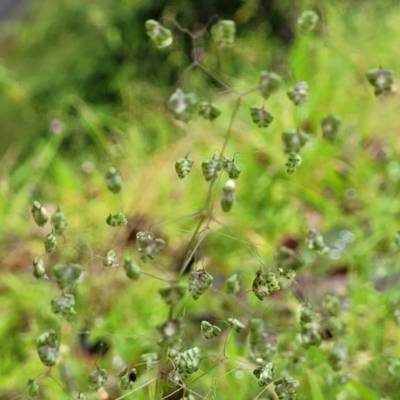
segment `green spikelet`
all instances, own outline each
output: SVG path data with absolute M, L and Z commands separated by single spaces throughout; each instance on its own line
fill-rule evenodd
M 106 267 L 117 267 L 118 265 L 116 254 L 113 250 L 109 250 L 103 260 L 103 265 Z
M 44 242 L 44 245 L 46 253 L 50 253 L 54 251 L 57 247 L 57 239 L 55 235 L 51 232 L 52 233 L 48 234 Z
M 231 209 L 235 201 L 235 182 L 232 180 L 228 180 L 224 186 L 222 195 L 221 200 L 221 207 L 224 212 L 229 212 Z
M 44 226 L 47 222 L 48 221 L 48 217 L 46 211 L 46 210 L 39 202 L 35 201 L 34 201 L 32 206 L 31 211 L 33 218 L 38 226 L 40 227 Z
M 189 290 L 191 297 L 195 300 L 199 299 L 208 289 L 212 286 L 214 278 L 204 270 L 194 271 L 190 273 L 189 280 Z
M 36 343 L 36 348 L 40 359 L 43 364 L 50 367 L 56 364 L 59 354 L 59 339 L 57 333 L 53 330 L 45 332 L 38 337 Z
M 271 272 L 265 273 L 260 270 L 256 272 L 256 276 L 253 282 L 252 287 L 254 293 L 259 300 L 264 300 L 265 297 L 269 296 L 272 291 L 275 291 L 280 289 L 279 283 L 274 273 Z
M 175 166 L 175 170 L 179 178 L 182 179 L 187 175 L 189 174 L 194 163 L 194 160 L 190 158 L 186 157 L 180 159 L 176 161 Z
M 91 373 L 88 378 L 88 383 L 90 388 L 94 391 L 96 391 L 102 387 L 105 386 L 108 376 L 108 372 L 104 369 L 97 369 Z
M 177 120 L 188 122 L 191 118 L 197 107 L 198 101 L 197 95 L 194 93 L 184 93 L 179 87 L 171 96 L 168 101 L 168 108 Z
M 290 175 L 294 173 L 301 164 L 302 163 L 302 159 L 301 156 L 293 152 L 288 154 L 288 159 L 285 165 L 287 168 L 287 173 Z
M 53 267 L 52 271 L 55 278 L 56 282 L 61 290 L 63 290 L 70 285 L 76 282 L 83 270 L 79 264 L 69 263 L 71 264 L 64 265 L 58 264 Z
M 287 94 L 290 100 L 297 106 L 299 106 L 306 102 L 308 97 L 308 86 L 307 82 L 303 81 L 299 81 L 301 82 L 296 83 L 293 88 L 289 89 L 287 92 Z
M 335 141 L 340 130 L 342 125 L 342 121 L 341 120 L 338 116 L 334 115 L 331 114 L 324 118 L 321 123 L 321 127 L 323 135 L 323 139 L 330 142 L 334 142 Z
M 62 211 L 58 210 L 52 215 L 51 220 L 51 222 L 53 226 L 53 232 L 57 235 L 62 235 L 65 230 L 67 226 L 65 215 Z
M 260 106 L 254 105 L 250 107 L 250 112 L 252 120 L 257 126 L 261 128 L 268 127 L 273 120 L 274 119 L 273 115 L 266 110 L 262 107 Z
M 309 10 L 303 12 L 298 19 L 297 24 L 298 31 L 302 34 L 306 34 L 314 30 L 318 21 L 319 17 L 318 16 L 314 11 Z
M 207 182 L 215 179 L 219 176 L 218 175 L 222 168 L 222 161 L 218 158 L 212 157 L 214 158 L 210 160 L 206 160 L 202 162 L 202 172 L 204 177 Z
M 228 318 L 227 321 L 228 325 L 232 328 L 233 328 L 234 331 L 238 333 L 242 332 L 245 328 L 245 325 L 238 320 L 234 318 Z
M 73 307 L 75 304 L 75 297 L 71 294 L 65 294 L 55 298 L 51 300 L 51 304 L 52 312 L 58 316 L 70 322 L 74 320 L 76 316 L 76 312 Z
M 272 93 L 278 91 L 281 85 L 282 80 L 280 76 L 273 72 L 263 71 L 262 71 L 260 75 L 259 85 L 258 88 L 260 92 L 264 99 L 268 99 Z
M 236 30 L 236 25 L 234 21 L 230 20 L 221 20 L 212 26 L 211 31 L 212 38 L 219 48 L 231 48 L 234 42 Z
M 36 257 L 33 261 L 33 276 L 37 279 L 48 279 L 44 265 L 44 264 L 43 260 L 38 257 Z
M 300 150 L 309 140 L 309 136 L 301 131 L 292 129 L 284 131 L 282 135 L 282 139 L 284 144 L 284 152 L 287 154 L 293 153 L 297 154 Z
M 114 227 L 118 227 L 125 226 L 128 222 L 127 218 L 125 216 L 122 212 L 119 212 L 115 214 L 109 214 L 109 215 L 106 220 L 106 223 L 110 226 Z
M 228 175 L 230 179 L 238 179 L 239 176 L 241 172 L 241 169 L 235 164 L 233 159 L 228 158 L 224 158 L 222 165 L 222 166 L 224 170 Z
M 199 115 L 208 120 L 212 121 L 221 115 L 221 111 L 215 104 L 210 102 L 203 101 L 198 104 L 198 111 Z
M 122 180 L 121 176 L 118 171 L 115 167 L 110 167 L 107 172 L 105 176 L 105 181 L 107 189 L 114 194 L 118 194 L 121 191 L 122 187 Z
M 385 95 L 391 92 L 394 81 L 394 75 L 393 71 L 389 70 L 381 69 L 372 69 L 367 72 L 366 76 L 371 85 L 374 87 L 375 96 Z
M 212 339 L 219 336 L 221 334 L 221 330 L 218 326 L 210 324 L 208 321 L 202 321 L 201 324 L 201 332 L 204 338 L 205 337 L 207 339 Z
M 148 35 L 157 48 L 163 48 L 167 47 L 171 45 L 173 41 L 173 39 L 171 31 L 163 26 L 158 22 L 152 19 L 145 21 L 146 31 Z
M 28 395 L 31 399 L 37 399 L 39 395 L 39 386 L 37 382 L 34 378 L 30 378 L 28 381 L 27 387 L 27 391 Z
M 137 280 L 139 279 L 141 274 L 141 270 L 139 266 L 136 263 L 130 256 L 126 256 L 124 259 L 123 267 L 128 278 L 133 280 Z
M 136 237 L 137 247 L 140 254 L 140 257 L 143 262 L 147 262 L 149 260 L 153 260 L 157 254 L 159 254 L 164 248 L 166 244 L 164 240 L 159 238 L 154 238 L 153 232 L 138 232 Z
M 259 367 L 253 371 L 254 376 L 258 379 L 258 382 L 259 386 L 263 387 L 268 385 L 273 382 L 274 376 L 274 366 L 271 362 L 267 364 Z
M 236 295 L 240 290 L 240 283 L 238 274 L 234 274 L 225 281 L 225 289 L 226 293 Z

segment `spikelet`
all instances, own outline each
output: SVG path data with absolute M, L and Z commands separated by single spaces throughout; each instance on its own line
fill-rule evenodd
M 158 22 L 152 19 L 145 21 L 146 31 L 148 35 L 157 48 L 163 48 L 167 47 L 172 44 L 173 40 L 171 31 L 163 26 Z
M 44 226 L 47 222 L 48 221 L 48 217 L 46 211 L 46 210 L 39 202 L 35 201 L 34 201 L 32 206 L 31 211 L 33 218 L 38 226 L 40 227 Z
M 260 75 L 259 85 L 258 88 L 260 92 L 264 99 L 268 99 L 271 94 L 279 90 L 281 83 L 282 80 L 280 76 L 274 72 L 262 71 Z
M 194 271 L 190 273 L 189 280 L 189 290 L 191 297 L 195 300 L 199 299 L 208 289 L 212 286 L 214 278 L 204 270 Z
M 212 38 L 219 48 L 231 48 L 234 42 L 236 30 L 236 25 L 234 21 L 230 20 L 220 20 L 212 26 L 211 31 Z
M 223 193 L 221 199 L 221 207 L 224 212 L 229 212 L 231 209 L 235 201 L 235 182 L 232 180 L 228 180 L 224 186 L 223 189 Z
M 218 117 L 221 113 L 221 110 L 213 103 L 205 101 L 203 101 L 198 104 L 198 111 L 199 115 L 208 120 L 212 121 Z
M 176 161 L 175 166 L 175 170 L 179 178 L 182 179 L 187 175 L 189 174 L 194 163 L 194 160 L 190 158 L 186 157 L 185 157 Z
M 188 122 L 193 114 L 196 110 L 198 102 L 197 94 L 193 93 L 185 93 L 178 87 L 168 100 L 168 108 L 177 120 Z
M 268 112 L 265 108 L 257 105 L 253 105 L 250 109 L 250 112 L 252 120 L 257 126 L 261 128 L 268 127 L 273 120 L 274 118 L 272 114 Z
M 219 336 L 221 334 L 221 330 L 218 326 L 210 324 L 208 321 L 202 321 L 201 324 L 201 332 L 203 336 L 207 339 L 212 339 Z
M 59 354 L 59 339 L 57 333 L 53 330 L 45 332 L 38 337 L 36 343 L 36 348 L 40 359 L 43 364 L 50 367 L 56 364 Z
M 121 191 L 122 187 L 122 180 L 121 176 L 118 171 L 115 167 L 110 167 L 107 172 L 105 176 L 105 181 L 107 189 L 114 194 L 118 194 Z

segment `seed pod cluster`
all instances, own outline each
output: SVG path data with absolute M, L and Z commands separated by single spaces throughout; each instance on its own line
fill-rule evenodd
M 259 300 L 264 300 L 265 297 L 269 296 L 272 291 L 275 291 L 280 289 L 279 283 L 274 273 L 272 272 L 265 273 L 260 270 L 257 271 L 255 279 L 253 281 L 252 288 L 254 293 Z
M 118 227 L 125 226 L 128 222 L 127 218 L 125 216 L 122 212 L 119 212 L 115 214 L 109 214 L 109 215 L 106 220 L 106 223 L 110 226 L 114 227 Z
M 318 16 L 314 11 L 310 10 L 306 11 L 304 11 L 300 16 L 297 21 L 297 27 L 299 31 L 301 34 L 305 34 L 310 32 L 314 30 L 318 21 L 319 17 Z
M 284 146 L 284 152 L 287 154 L 294 153 L 298 154 L 300 150 L 308 141 L 310 136 L 299 130 L 291 129 L 283 132 L 282 137 L 283 142 Z
M 32 215 L 34 220 L 39 227 L 43 227 L 47 222 L 48 221 L 48 217 L 46 211 L 46 210 L 38 201 L 34 201 L 31 210 Z
M 235 184 L 234 180 L 228 180 L 224 186 L 222 195 L 221 200 L 221 207 L 224 212 L 229 212 L 231 209 L 235 201 Z
M 168 101 L 168 107 L 169 111 L 173 114 L 176 119 L 181 121 L 188 122 L 191 118 L 193 114 L 196 110 L 198 102 L 198 96 L 194 93 L 184 93 L 179 87 L 171 96 Z
M 106 186 L 110 192 L 114 193 L 112 194 L 117 194 L 121 191 L 122 187 L 122 179 L 120 174 L 116 168 L 114 167 L 110 167 L 107 172 L 105 176 L 105 180 Z
M 166 304 L 172 306 L 176 306 L 182 299 L 186 293 L 187 291 L 187 287 L 185 284 L 179 283 L 174 283 L 168 286 L 161 287 L 158 291 L 160 295 Z
M 256 105 L 254 105 L 250 107 L 250 112 L 252 120 L 257 126 L 261 128 L 268 127 L 273 120 L 274 118 L 272 114 L 267 111 L 264 107 Z
M 172 384 L 177 384 L 191 375 L 198 370 L 201 362 L 201 353 L 199 347 L 194 347 L 183 352 L 179 352 L 172 360 L 175 367 L 175 370 L 170 374 L 169 379 Z
M 260 92 L 264 99 L 268 99 L 272 93 L 278 91 L 281 85 L 282 80 L 280 76 L 274 72 L 262 71 L 260 75 L 259 85 L 258 88 Z
M 221 333 L 221 328 L 218 327 L 218 326 L 210 324 L 208 321 L 202 321 L 201 324 L 201 332 L 204 338 L 205 337 L 207 339 L 212 339 L 219 336 Z
M 52 312 L 58 316 L 70 322 L 74 320 L 76 316 L 76 312 L 73 308 L 75 304 L 75 299 L 74 295 L 70 294 L 65 294 L 55 298 L 51 300 L 51 304 Z
M 194 271 L 190 273 L 189 280 L 189 291 L 191 296 L 193 300 L 197 300 L 212 286 L 214 278 L 204 270 Z
M 176 161 L 175 166 L 175 170 L 179 178 L 182 179 L 187 175 L 189 174 L 194 163 L 194 160 L 190 158 L 186 157 L 185 157 Z
M 299 381 L 298 381 L 293 378 L 284 376 L 274 382 L 275 390 L 275 392 L 279 400 L 296 400 L 297 398 L 297 392 L 300 385 Z
M 38 257 L 35 257 L 33 261 L 33 275 L 36 279 L 40 279 L 45 278 L 43 279 L 48 279 L 44 265 L 44 263 L 42 259 Z
M 59 339 L 57 333 L 53 330 L 45 332 L 38 337 L 36 343 L 36 348 L 40 359 L 43 364 L 50 367 L 56 364 L 59 354 Z
M 220 20 L 212 26 L 211 31 L 212 38 L 219 48 L 232 48 L 235 39 L 236 29 L 236 25 L 234 21 L 230 20 Z
M 45 251 L 46 253 L 50 253 L 54 251 L 57 247 L 57 239 L 55 235 L 52 232 L 47 235 L 45 240 L 44 243 Z
M 208 120 L 212 121 L 218 117 L 221 113 L 221 111 L 215 104 L 210 102 L 203 101 L 198 104 L 198 111 L 199 115 Z
M 127 277 L 133 280 L 137 280 L 139 279 L 141 274 L 141 270 L 139 266 L 136 263 L 130 256 L 126 256 L 124 259 L 123 266 L 124 269 Z
M 157 21 L 150 19 L 145 22 L 145 25 L 147 34 L 156 46 L 158 48 L 163 48 L 167 47 L 172 44 L 173 40 L 171 31 L 162 25 Z
M 58 264 L 53 267 L 52 271 L 55 278 L 56 282 L 61 290 L 63 290 L 70 285 L 76 282 L 83 270 L 79 264 L 69 263 L 71 264 L 64 265 Z
M 210 160 L 206 160 L 202 162 L 202 172 L 204 177 L 206 181 L 210 181 L 216 179 L 218 176 L 219 171 L 221 171 L 222 167 L 222 162 L 218 156 L 218 158 L 214 157 Z
M 136 241 L 138 250 L 140 254 L 140 258 L 143 262 L 147 262 L 149 260 L 153 260 L 157 254 L 159 254 L 164 248 L 166 244 L 164 240 L 160 238 L 154 238 L 153 232 L 138 232 L 136 236 Z
M 293 88 L 289 89 L 287 92 L 287 94 L 290 100 L 297 106 L 299 106 L 306 102 L 308 97 L 308 86 L 307 82 L 303 81 L 300 81 L 295 84 Z
M 233 159 L 229 158 L 224 158 L 222 164 L 222 166 L 224 170 L 228 175 L 230 179 L 238 179 L 239 176 L 241 172 L 241 170 L 235 163 Z
M 88 378 L 88 382 L 89 386 L 93 391 L 98 391 L 101 387 L 105 386 L 108 376 L 108 372 L 104 369 L 96 369 L 95 371 L 91 372 Z
M 324 118 L 321 123 L 321 127 L 323 135 L 323 139 L 330 142 L 334 142 L 336 139 L 339 132 L 341 128 L 342 123 L 341 118 L 337 116 L 332 114 Z
M 309 249 L 316 252 L 321 254 L 329 252 L 329 247 L 325 246 L 324 239 L 322 235 L 318 230 L 314 229 L 310 229 L 310 230 L 306 238 L 306 244 L 308 248 Z
M 53 232 L 57 235 L 62 235 L 65 230 L 67 226 L 65 215 L 62 211 L 58 209 L 52 216 L 51 218 L 51 222 L 53 226 Z
M 268 385 L 273 382 L 274 376 L 274 366 L 272 363 L 268 363 L 264 365 L 257 368 L 253 371 L 254 376 L 258 379 L 258 383 L 260 387 L 263 387 Z
M 369 82 L 374 88 L 375 96 L 385 95 L 391 92 L 392 87 L 394 80 L 394 75 L 393 71 L 379 68 L 380 69 L 372 69 L 367 72 L 366 76 Z
M 277 350 L 277 343 L 276 334 L 272 333 L 267 333 L 262 320 L 257 318 L 252 318 L 249 323 L 249 332 L 250 356 L 255 362 L 260 363 L 264 363 L 270 361 Z
M 106 267 L 117 267 L 118 265 L 116 254 L 113 250 L 109 250 L 103 260 L 103 265 Z
M 233 328 L 234 331 L 238 333 L 242 332 L 245 328 L 245 325 L 238 320 L 234 318 L 228 318 L 227 321 L 228 325 Z
M 348 356 L 346 346 L 341 343 L 335 343 L 331 350 L 330 351 L 328 357 L 328 362 L 332 369 L 335 371 L 341 370 L 345 364 Z
M 288 159 L 285 165 L 287 168 L 287 173 L 290 175 L 294 173 L 301 164 L 302 162 L 302 157 L 299 155 L 293 152 L 292 152 L 288 154 Z
M 238 274 L 234 274 L 225 281 L 225 289 L 226 293 L 236 295 L 240 290 L 240 283 Z

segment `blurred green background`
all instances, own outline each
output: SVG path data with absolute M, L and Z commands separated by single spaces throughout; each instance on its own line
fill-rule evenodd
M 216 276 L 213 297 L 186 303 L 187 343 L 202 346 L 222 360 L 225 343 L 225 362 L 208 360 L 210 372 L 192 384 L 203 398 L 255 399 L 261 391 L 251 373 L 246 335 L 205 344 L 195 325 L 204 314 L 214 319 L 259 317 L 267 321 L 280 338 L 276 364 L 300 381 L 299 399 L 397 399 L 400 386 L 399 371 L 388 366 L 400 357 L 399 330 L 394 314 L 400 308 L 398 250 L 393 241 L 399 225 L 399 83 L 396 79 L 390 97 L 376 99 L 364 73 L 380 66 L 399 72 L 398 41 L 400 34 L 400 10 L 396 1 L 289 1 L 267 0 L 221 1 L 68 0 L 38 0 L 27 3 L 19 16 L 0 24 L 0 210 L 1 220 L 0 337 L 3 344 L 0 366 L 0 400 L 10 400 L 24 394 L 28 379 L 45 371 L 36 354 L 35 340 L 44 330 L 56 327 L 62 334 L 62 360 L 52 373 L 63 389 L 50 378 L 41 377 L 41 398 L 75 398 L 79 390 L 87 392 L 87 375 L 95 368 L 94 359 L 84 359 L 77 346 L 77 334 L 87 325 L 91 337 L 106 336 L 112 345 L 109 355 L 97 362 L 117 376 L 120 364 L 137 365 L 143 352 L 157 351 L 155 326 L 165 320 L 168 312 L 155 290 L 163 283 L 145 275 L 139 283 L 128 282 L 121 269 L 105 269 L 100 262 L 108 250 L 137 255 L 133 239 L 136 231 L 153 228 L 168 241 L 167 249 L 160 262 L 142 269 L 162 279 L 171 279 L 197 221 L 192 215 L 203 207 L 207 189 L 199 165 L 221 148 L 236 99 L 235 92 L 225 90 L 220 80 L 235 89 L 256 88 L 261 70 L 273 69 L 284 78 L 284 90 L 300 79 L 309 82 L 310 97 L 299 115 L 282 90 L 266 102 L 275 119 L 268 129 L 258 129 L 251 120 L 248 107 L 263 102 L 256 91 L 243 98 L 234 123 L 226 154 L 234 155 L 243 172 L 237 183 L 237 202 L 229 216 L 219 210 L 220 181 L 216 189 L 215 223 L 200 249 L 199 264 L 204 265 Z M 37 228 L 29 214 L 32 200 L 42 201 L 51 212 L 60 207 L 68 217 L 68 232 L 58 251 L 45 259 L 47 269 L 57 262 L 80 262 L 88 272 L 76 288 L 78 320 L 73 324 L 63 323 L 50 313 L 50 300 L 59 293 L 54 282 L 36 281 L 32 275 L 32 258 L 43 254 L 43 240 L 50 228 Z M 346 385 L 327 384 L 326 347 L 304 350 L 296 344 L 296 311 L 299 296 L 317 302 L 326 292 L 337 292 L 341 297 L 349 358 L 344 369 L 351 379 Z M 186 124 L 174 120 L 165 106 L 185 68 L 191 63 L 192 41 L 165 17 L 176 19 L 183 27 L 195 31 L 218 17 L 235 20 L 238 34 L 232 50 L 215 48 L 208 31 L 195 43 L 205 50 L 204 63 L 214 76 L 192 69 L 182 87 L 218 103 L 223 115 L 213 123 L 197 118 Z M 291 239 L 301 249 L 308 230 L 313 227 L 324 233 L 328 244 L 337 251 L 325 257 L 310 257 L 294 289 L 262 303 L 246 293 L 259 266 L 271 266 L 276 246 Z M 293 176 L 287 176 L 280 133 L 299 124 L 313 138 L 302 151 L 303 163 Z M 174 42 L 170 48 L 156 50 L 146 35 L 144 23 L 148 19 L 163 19 L 166 26 L 173 30 Z M 342 116 L 344 126 L 335 145 L 321 140 L 320 121 L 331 112 Z M 311 8 L 321 16 L 315 32 L 303 38 L 296 34 L 295 24 L 300 12 Z M 222 293 L 224 278 L 238 271 L 243 275 L 243 296 L 240 302 Z M 105 190 L 104 174 L 111 165 L 117 167 L 125 181 L 122 194 L 116 197 Z M 180 182 L 174 171 L 174 162 L 190 152 L 196 163 L 190 175 Z M 122 211 L 130 218 L 128 227 L 117 232 L 103 223 L 109 213 Z M 138 385 L 153 379 L 155 372 L 143 370 Z M 126 398 L 151 398 L 151 392 L 138 392 Z M 351 232 L 352 242 L 343 245 L 342 232 Z M 111 400 L 122 394 L 113 393 L 114 383 L 109 383 Z

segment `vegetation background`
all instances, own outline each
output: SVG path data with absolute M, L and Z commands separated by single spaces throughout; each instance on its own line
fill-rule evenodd
M 261 130 L 251 121 L 249 107 L 261 101 L 256 91 L 243 98 L 233 126 L 226 153 L 235 157 L 243 172 L 237 183 L 237 201 L 230 215 L 217 210 L 210 231 L 196 255 L 198 266 L 207 266 L 215 278 L 212 295 L 185 303 L 186 340 L 190 346 L 201 346 L 211 355 L 192 386 L 202 398 L 235 399 L 275 398 L 257 385 L 248 356 L 247 329 L 241 336 L 227 335 L 209 345 L 200 337 L 199 322 L 205 318 L 218 322 L 232 316 L 246 322 L 252 317 L 262 318 L 278 336 L 278 350 L 273 359 L 280 370 L 286 370 L 300 382 L 298 399 L 397 399 L 400 388 L 399 291 L 400 263 L 394 238 L 398 229 L 400 164 L 399 155 L 399 84 L 397 79 L 389 97 L 376 99 L 364 73 L 379 66 L 399 72 L 398 41 L 400 34 L 400 9 L 396 1 L 276 1 L 246 0 L 241 2 L 109 0 L 85 1 L 31 1 L 23 18 L 0 25 L 0 210 L 1 220 L 0 337 L 2 345 L 0 368 L 0 399 L 7 400 L 25 396 L 27 380 L 44 372 L 35 348 L 36 338 L 44 331 L 56 327 L 62 336 L 61 360 L 50 377 L 40 376 L 40 399 L 76 398 L 78 391 L 87 392 L 87 375 L 96 368 L 95 359 L 84 357 L 78 345 L 79 331 L 89 330 L 90 338 L 105 337 L 112 349 L 96 363 L 110 371 L 109 399 L 119 398 L 114 381 L 123 365 L 139 365 L 142 353 L 157 352 L 158 325 L 167 318 L 167 310 L 156 290 L 173 277 L 196 225 L 194 214 L 202 208 L 208 189 L 198 166 L 220 149 L 235 105 L 236 93 L 221 86 L 221 80 L 236 90 L 257 87 L 260 71 L 272 69 L 284 77 L 286 90 L 299 79 L 309 82 L 310 98 L 299 114 L 282 90 L 267 103 L 275 118 L 270 127 Z M 217 15 L 237 23 L 236 41 L 232 50 L 215 48 L 207 31 L 197 44 L 206 50 L 205 62 L 213 77 L 195 69 L 188 74 L 184 87 L 216 102 L 223 113 L 214 123 L 197 118 L 187 123 L 176 122 L 165 106 L 185 68 L 191 63 L 191 39 L 167 22 L 175 35 L 172 47 L 157 51 L 146 36 L 144 21 L 169 16 L 193 31 Z M 37 281 L 32 275 L 32 258 L 43 254 L 43 241 L 50 228 L 37 228 L 29 212 L 34 199 L 44 203 L 51 212 L 60 207 L 69 219 L 65 242 L 44 261 L 49 269 L 54 263 L 79 262 L 87 271 L 76 289 L 78 319 L 73 324 L 62 322 L 51 313 L 50 300 L 60 293 L 53 281 Z M 331 383 L 327 352 L 333 343 L 303 350 L 296 341 L 299 330 L 296 317 L 299 303 L 306 300 L 318 305 L 326 292 L 340 296 L 348 358 L 343 369 L 351 379 L 344 385 Z M 275 249 L 282 243 L 292 243 L 308 262 L 299 273 L 293 288 L 260 302 L 251 292 L 251 282 L 259 266 L 272 266 Z M 135 234 L 150 227 L 168 242 L 161 261 L 141 267 L 146 273 L 139 282 L 128 281 L 121 268 L 108 269 L 101 266 L 105 253 L 112 248 L 121 256 L 129 251 L 136 257 Z M 303 163 L 294 175 L 287 175 L 281 140 L 281 131 L 298 125 L 313 138 L 302 151 Z M 341 116 L 344 125 L 334 145 L 321 139 L 320 121 L 331 112 Z M 302 10 L 314 9 L 321 17 L 315 32 L 303 38 L 296 34 L 295 23 Z M 309 228 L 321 230 L 331 253 L 316 257 L 303 246 Z M 110 166 L 118 167 L 125 184 L 119 197 L 106 191 L 104 175 Z M 190 175 L 181 181 L 174 172 L 174 162 L 190 152 L 196 163 Z M 223 280 L 238 271 L 243 278 L 241 295 L 236 298 L 223 293 Z M 109 212 L 123 211 L 129 218 L 129 225 L 117 232 L 104 223 Z M 156 371 L 139 368 L 138 387 L 154 378 Z M 152 398 L 152 385 L 125 398 Z M 106 399 L 104 392 L 87 395 Z M 223 183 L 218 181 L 216 203 Z

